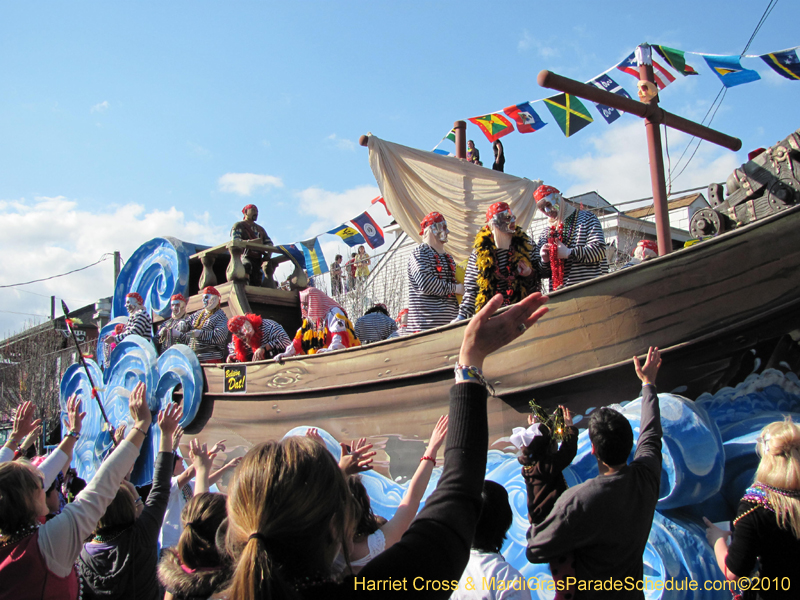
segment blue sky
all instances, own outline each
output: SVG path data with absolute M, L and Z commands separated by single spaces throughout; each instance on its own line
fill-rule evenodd
M 584 81 L 610 68 L 645 41 L 697 52 L 740 54 L 769 2 L 734 1 L 645 4 L 633 1 L 549 3 L 408 2 L 200 2 L 138 3 L 62 2 L 4 3 L 0 11 L 0 246 L 6 259 L 0 267 L 0 286 L 48 276 L 91 263 L 115 249 L 128 256 L 142 241 L 161 234 L 201 243 L 221 243 L 246 203 L 258 204 L 262 223 L 277 243 L 292 243 L 323 232 L 363 211 L 378 191 L 358 136 L 369 131 L 385 139 L 423 149 L 433 148 L 456 120 L 496 111 L 506 106 L 552 95 L 536 85 L 536 74 L 544 68 Z M 595 123 L 567 140 L 539 102 L 547 127 L 535 134 L 505 136 L 506 172 L 542 180 L 571 194 L 595 189 L 613 203 L 650 195 L 643 126 L 637 117 L 626 116 L 610 126 L 590 107 Z M 704 144 L 672 189 L 682 189 L 724 180 L 750 149 L 775 143 L 800 125 L 800 83 L 779 78 L 758 60 L 745 60 L 744 66 L 758 70 L 763 80 L 729 90 L 711 126 L 743 139 L 743 150 L 736 154 Z M 19 330 L 25 321 L 48 313 L 50 293 L 76 306 L 111 293 L 111 265 L 107 262 L 79 274 L 22 288 L 0 289 L 0 332 Z M 701 76 L 679 79 L 660 94 L 664 108 L 699 121 L 722 86 L 700 57 L 688 57 Z M 800 3 L 779 1 L 747 53 L 760 54 L 800 45 Z M 487 159 L 491 145 L 472 124 L 467 132 Z M 676 160 L 688 139 L 677 133 L 669 135 L 671 160 Z M 636 80 L 617 71 L 611 75 L 632 94 Z M 335 253 L 335 238 L 325 237 L 325 252 Z M 385 224 L 381 208 L 373 214 Z

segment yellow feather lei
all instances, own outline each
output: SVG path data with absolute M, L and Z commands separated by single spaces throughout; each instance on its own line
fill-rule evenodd
M 491 230 L 488 226 L 484 226 L 477 235 L 473 247 L 476 253 L 476 259 L 478 291 L 475 302 L 475 312 L 479 312 L 497 291 L 499 281 L 497 265 L 497 250 Z M 518 266 L 521 262 L 534 269 L 530 259 L 531 243 L 528 237 L 518 226 L 512 235 L 508 268 L 510 273 L 517 273 Z M 529 292 L 528 288 L 521 277 L 514 277 L 511 286 L 512 293 L 506 300 L 505 304 L 512 304 L 518 302 L 527 296 Z M 538 277 L 535 285 L 538 286 Z

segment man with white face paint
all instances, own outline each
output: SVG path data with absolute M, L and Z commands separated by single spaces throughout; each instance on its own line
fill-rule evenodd
M 408 260 L 408 287 L 409 301 L 408 318 L 406 331 L 410 333 L 448 324 L 456 317 L 458 310 L 456 295 L 464 294 L 464 285 L 456 282 L 455 274 L 456 266 L 452 256 L 443 249 L 449 234 L 446 221 L 440 213 L 432 212 L 425 217 L 421 223 L 422 242 L 413 252 Z
M 552 186 L 541 185 L 534 194 L 538 209 L 548 217 L 548 227 L 542 232 L 538 241 L 538 258 L 536 266 L 541 276 L 549 279 L 549 291 L 555 291 L 563 287 L 592 279 L 608 272 L 608 263 L 606 257 L 606 245 L 603 230 L 598 218 L 591 212 L 577 209 L 563 198 L 560 192 Z
M 292 342 L 281 325 L 274 321 L 252 314 L 233 317 L 228 323 L 228 329 L 234 334 L 233 339 L 229 347 L 230 352 L 227 358 L 228 363 L 257 361 L 269 359 L 283 352 Z
M 134 292 L 126 295 L 126 299 L 125 306 L 128 313 L 128 318 L 122 332 L 116 335 L 112 334 L 106 337 L 117 344 L 127 337 L 133 334 L 141 336 L 149 341 L 152 337 L 152 319 L 148 311 L 140 294 Z
M 161 354 L 174 344 L 179 342 L 180 336 L 189 330 L 190 324 L 190 317 L 186 315 L 186 309 L 187 299 L 181 294 L 176 294 L 171 297 L 171 317 L 162 322 L 157 331 L 157 335 L 159 350 Z
M 180 341 L 189 345 L 193 349 L 201 363 L 220 363 L 224 360 L 228 333 L 227 325 L 228 319 L 224 312 L 219 308 L 220 300 L 220 294 L 213 286 L 208 286 L 202 290 L 203 309 L 194 313 L 190 318 L 188 331 L 180 337 Z
M 477 234 L 467 266 L 464 285 L 465 291 L 458 313 L 458 320 L 471 317 L 480 310 L 497 292 L 503 295 L 505 305 L 517 303 L 531 293 L 540 291 L 540 280 L 534 266 L 536 259 L 536 250 L 526 233 L 516 226 L 516 218 L 507 202 L 495 202 L 486 212 L 486 224 Z

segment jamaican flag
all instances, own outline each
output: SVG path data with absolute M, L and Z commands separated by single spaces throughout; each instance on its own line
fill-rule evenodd
M 544 100 L 546 106 L 567 138 L 590 124 L 593 120 L 587 109 L 580 101 L 577 97 L 567 94 L 562 93 Z

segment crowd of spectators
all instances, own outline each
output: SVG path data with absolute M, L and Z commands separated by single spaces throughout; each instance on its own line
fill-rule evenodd
M 0 598 L 243 599 L 265 599 L 385 597 L 415 581 L 437 582 L 420 593 L 431 598 L 530 598 L 524 586 L 501 591 L 468 586 L 484 577 L 513 582 L 523 576 L 499 554 L 513 518 L 507 490 L 485 478 L 488 445 L 487 384 L 482 372 L 485 357 L 519 337 L 545 315 L 547 298 L 535 292 L 497 315 L 503 297 L 496 294 L 466 327 L 450 394 L 449 415 L 440 418 L 393 518 L 376 517 L 360 474 L 371 468 L 375 450 L 363 439 L 343 447 L 338 463 L 317 430 L 257 444 L 240 459 L 213 470 L 214 458 L 225 450 L 224 440 L 209 449 L 195 439 L 189 443 L 191 465 L 185 469 L 179 453 L 181 406 L 173 402 L 153 415 L 142 382 L 130 393 L 128 426 L 117 430 L 114 449 L 82 490 L 69 466 L 85 415 L 76 396 L 67 400 L 63 442 L 48 457 L 33 462 L 24 456 L 25 440 L 39 425 L 30 402 L 18 407 L 9 440 L 0 453 Z M 550 565 L 560 598 L 610 597 L 603 591 L 581 588 L 581 581 L 643 579 L 643 556 L 658 499 L 661 474 L 661 422 L 655 382 L 662 361 L 658 348 L 650 348 L 643 363 L 634 357 L 633 366 L 642 384 L 642 413 L 637 444 L 628 419 L 611 407 L 593 411 L 587 428 L 599 475 L 570 488 L 561 473 L 576 455 L 577 431 L 563 406 L 553 422 L 535 416 L 512 434 L 528 495 L 527 560 Z M 747 577 L 756 567 L 764 577 L 790 578 L 792 592 L 800 583 L 794 572 L 800 559 L 800 427 L 788 420 L 765 426 L 756 446 L 762 461 L 739 509 L 730 546 L 726 542 L 731 533 L 708 523 L 708 538 L 725 578 Z M 144 497 L 128 480 L 143 445 L 156 430 L 160 434 L 152 486 Z M 443 466 L 435 488 L 420 511 L 418 507 L 438 462 Z M 213 482 L 229 469 L 233 471 L 226 495 L 211 491 Z M 641 590 L 613 592 L 615 598 L 643 598 Z

